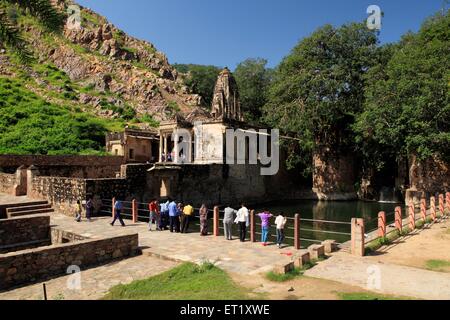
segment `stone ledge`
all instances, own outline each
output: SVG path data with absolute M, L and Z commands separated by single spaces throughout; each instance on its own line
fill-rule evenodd
M 310 259 L 313 260 L 317 260 L 325 256 L 325 246 L 323 245 L 312 245 L 308 247 L 308 250 L 310 255 Z

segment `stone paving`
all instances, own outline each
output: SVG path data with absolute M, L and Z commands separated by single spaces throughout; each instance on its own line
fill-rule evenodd
M 201 237 L 197 226 L 193 225 L 190 228 L 192 233 L 184 234 L 170 233 L 170 231 L 149 231 L 146 223 L 134 223 L 125 219 L 126 227 L 121 227 L 119 223 L 113 227 L 109 225 L 111 218 L 97 218 L 90 222 L 85 221 L 78 223 L 68 217 L 61 215 L 51 215 L 51 224 L 65 230 L 91 238 L 100 238 L 104 236 L 121 235 L 135 233 L 139 233 L 139 243 L 144 255 L 155 256 L 174 261 L 180 261 L 199 262 L 207 260 L 215 263 L 226 271 L 244 274 L 253 274 L 272 270 L 276 265 L 292 261 L 295 251 L 293 247 L 288 247 L 280 250 L 275 246 L 264 247 L 259 243 L 252 243 L 248 242 L 242 243 L 238 240 L 229 241 L 222 237 L 207 236 Z
M 47 294 L 48 300 L 88 300 L 101 299 L 108 291 L 113 286 L 120 284 L 127 284 L 135 280 L 144 279 L 168 270 L 176 266 L 175 262 L 168 261 L 146 256 L 139 256 L 107 264 L 102 266 L 81 271 L 81 289 L 72 289 L 67 285 L 73 282 L 73 277 L 66 275 L 46 281 Z M 44 296 L 43 291 L 43 282 L 15 289 L 0 293 L 0 300 L 42 300 Z

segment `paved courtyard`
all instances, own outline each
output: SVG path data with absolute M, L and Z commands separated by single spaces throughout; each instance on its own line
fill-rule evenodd
M 134 223 L 125 219 L 126 227 L 121 227 L 119 223 L 113 227 L 108 224 L 112 219 L 105 217 L 95 219 L 91 222 L 84 221 L 79 223 L 68 217 L 61 215 L 51 215 L 51 225 L 91 238 L 132 233 L 139 233 L 139 243 L 144 255 L 154 256 L 174 261 L 183 262 L 181 261 L 200 262 L 206 260 L 214 262 L 226 271 L 244 274 L 253 274 L 271 270 L 278 264 L 291 262 L 296 251 L 292 246 L 281 250 L 274 246 L 263 247 L 260 243 L 252 243 L 248 242 L 242 243 L 238 240 L 229 241 L 222 237 L 207 236 L 201 237 L 197 226 L 193 225 L 190 228 L 192 233 L 184 234 L 171 233 L 167 231 L 149 231 L 146 223 Z

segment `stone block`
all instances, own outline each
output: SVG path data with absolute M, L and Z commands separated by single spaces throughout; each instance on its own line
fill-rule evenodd
M 310 255 L 309 251 L 303 249 L 295 259 L 294 264 L 296 268 L 303 268 L 305 265 L 306 264 L 310 262 Z
M 324 245 L 325 251 L 325 253 L 331 253 L 337 251 L 338 247 L 336 241 L 334 240 L 326 240 L 322 242 L 322 245 Z
M 312 245 L 308 247 L 308 250 L 310 254 L 310 259 L 313 260 L 317 260 L 325 255 L 325 249 L 324 245 Z
M 290 263 L 279 265 L 274 268 L 273 272 L 279 274 L 285 274 L 293 270 L 294 270 L 294 262 L 290 262 Z

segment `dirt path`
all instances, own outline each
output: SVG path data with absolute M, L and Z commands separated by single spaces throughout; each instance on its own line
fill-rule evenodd
M 450 261 L 450 218 L 441 222 L 417 231 L 413 234 L 395 241 L 392 245 L 380 249 L 377 253 L 367 258 L 373 261 L 381 263 L 388 263 L 419 268 L 426 268 L 426 264 L 428 260 L 441 260 Z
M 347 285 L 339 282 L 322 279 L 313 278 L 304 276 L 285 282 L 275 282 L 267 280 L 262 274 L 246 277 L 239 274 L 231 274 L 234 281 L 244 287 L 249 288 L 257 298 L 260 293 L 264 299 L 275 300 L 338 300 L 339 298 L 338 293 L 361 293 L 367 291 L 355 286 Z

